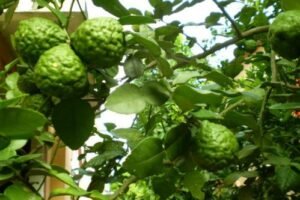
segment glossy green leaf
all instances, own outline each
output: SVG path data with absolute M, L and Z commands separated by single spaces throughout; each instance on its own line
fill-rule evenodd
M 123 167 L 127 170 L 132 174 L 136 175 L 137 177 L 142 178 L 156 174 L 160 172 L 161 172 L 162 167 L 162 162 L 165 156 L 162 145 L 162 141 L 156 138 L 152 137 L 148 137 L 140 142 L 127 158 L 123 165 Z
M 173 74 L 173 69 L 172 71 L 171 66 L 169 62 L 167 62 L 169 61 L 161 57 L 159 57 L 155 60 L 157 61 L 157 65 L 159 69 L 163 76 L 167 77 L 171 77 Z
M 74 181 L 68 172 L 64 169 L 60 167 L 56 166 L 52 166 L 47 172 L 49 175 L 54 177 L 70 186 L 74 188 L 78 188 L 77 184 Z
M 142 76 L 144 72 L 145 66 L 139 58 L 135 57 L 130 57 L 125 61 L 124 66 L 124 70 L 126 75 L 130 78 L 136 78 Z
M 187 149 L 189 148 L 190 142 L 191 133 L 190 133 L 189 129 L 186 124 L 180 124 L 180 125 L 174 128 L 172 128 L 167 134 L 164 143 L 166 154 L 168 159 L 172 160 L 186 152 Z
M 6 137 L 0 135 L 0 150 L 1 150 L 9 146 L 10 142 L 10 138 Z
M 189 80 L 193 78 L 201 76 L 199 75 L 201 74 L 197 71 L 181 71 L 175 74 L 175 78 L 173 80 L 173 84 L 181 84 L 185 83 Z
M 20 96 L 13 98 L 2 100 L 0 100 L 0 109 L 10 106 L 11 106 L 15 105 L 23 99 L 26 95 L 21 95 L 23 96 Z
M 7 197 L 12 200 L 24 199 L 31 200 L 42 200 L 42 198 L 29 189 L 23 185 L 18 183 L 11 185 L 7 188 L 5 189 L 4 194 Z
M 148 16 L 136 16 L 130 15 L 128 16 L 124 16 L 119 19 L 120 23 L 124 25 L 143 24 L 155 23 L 155 20 L 152 18 Z
M 265 90 L 261 88 L 254 88 L 254 89 L 242 92 L 241 93 L 245 102 L 250 103 L 257 104 L 263 100 L 265 95 Z
M 216 113 L 212 111 L 204 109 L 202 109 L 191 113 L 192 115 L 198 119 L 202 120 L 217 119 L 223 119 L 223 117 L 218 113 Z
M 274 104 L 269 107 L 269 109 L 277 109 L 288 110 L 292 109 L 290 110 L 299 109 L 300 107 L 300 103 L 296 102 L 291 102 L 289 103 L 282 103 Z
M 209 16 L 207 18 L 206 16 L 205 22 L 205 26 L 208 27 L 214 26 L 218 24 L 218 22 L 223 15 L 222 13 L 215 12 L 211 12 Z
M 257 151 L 258 147 L 259 146 L 253 145 L 248 145 L 244 147 L 238 152 L 237 151 L 237 155 L 238 159 L 243 159 L 251 155 L 255 152 Z
M 41 113 L 28 109 L 12 107 L 10 107 L 6 108 L 0 109 L 0 134 L 10 138 L 17 139 L 26 139 L 30 138 L 34 135 L 37 128 L 43 127 L 47 120 Z
M 56 188 L 51 191 L 50 195 L 50 199 L 57 196 L 76 196 L 74 197 L 86 196 L 90 193 L 80 188 L 76 188 L 70 187 L 68 188 Z
M 208 180 L 208 179 L 207 175 L 206 175 L 201 172 L 197 171 L 193 171 L 188 173 L 184 176 L 183 185 L 189 190 L 194 198 L 200 200 L 204 200 L 205 198 L 205 194 L 202 190 L 202 188 L 204 185 Z
M 129 114 L 138 113 L 142 111 L 146 106 L 146 102 L 140 89 L 140 88 L 135 85 L 131 84 L 124 84 L 111 93 L 107 99 L 105 106 L 107 109 L 118 113 L 125 114 Z
M 141 45 L 146 48 L 149 52 L 155 56 L 160 56 L 161 52 L 161 50 L 159 46 L 160 45 L 157 45 L 154 41 L 150 40 L 147 38 L 141 35 L 132 33 L 131 35 L 133 36 L 132 40 L 137 43 Z
M 92 133 L 94 125 L 94 121 L 95 115 L 93 110 L 89 104 L 85 101 L 78 99 L 69 99 L 65 100 L 62 100 L 59 104 L 55 106 L 52 116 L 52 121 L 57 134 L 68 147 L 75 150 L 82 146 Z
M 233 84 L 233 80 L 229 77 L 225 75 L 218 71 L 214 70 L 214 71 L 209 72 L 203 76 L 209 80 L 213 81 L 218 84 L 225 87 L 228 86 L 232 86 Z
M 105 0 L 93 0 L 94 5 L 102 8 L 108 12 L 118 17 L 127 16 L 130 14 L 126 8 L 118 1 L 120 0 L 110 0 L 109 3 Z
M 182 85 L 178 87 L 174 91 L 173 95 L 173 99 L 178 106 L 184 111 L 190 110 L 196 108 L 197 104 L 201 104 L 216 105 L 221 103 L 223 97 L 219 94 L 208 91 L 202 90 L 198 90 L 198 91 L 186 85 Z
M 245 125 L 247 126 L 256 132 L 260 131 L 259 130 L 259 127 L 257 123 L 257 121 L 253 115 L 240 113 L 241 112 L 232 111 L 225 113 L 224 119 L 226 124 L 231 127 L 234 126 L 240 126 Z
M 118 138 L 126 139 L 129 146 L 131 148 L 135 147 L 144 137 L 140 131 L 136 129 L 132 128 L 123 128 L 119 129 L 115 129 L 111 131 L 112 135 L 117 137 Z
M 147 81 L 149 82 L 145 82 L 141 89 L 145 98 L 147 102 L 148 103 L 154 105 L 161 105 L 163 104 L 169 99 L 170 93 L 166 87 L 162 83 L 154 81 Z
M 275 169 L 275 179 L 276 183 L 282 192 L 286 192 L 293 189 L 298 189 L 300 185 L 300 174 L 294 170 L 289 166 L 277 166 Z

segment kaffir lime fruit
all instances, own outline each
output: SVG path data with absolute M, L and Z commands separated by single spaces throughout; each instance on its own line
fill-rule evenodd
M 14 44 L 16 51 L 23 60 L 30 65 L 34 65 L 37 61 L 42 53 L 51 48 L 59 44 L 68 42 L 68 34 L 56 24 L 50 20 L 44 18 L 36 17 L 26 19 L 19 22 L 18 28 L 14 34 Z
M 48 50 L 40 56 L 40 58 L 35 66 L 34 70 L 35 80 L 38 88 L 44 93 L 51 96 L 55 96 L 61 98 L 66 98 L 80 96 L 84 95 L 87 89 L 88 84 L 86 68 L 85 67 L 78 56 L 73 51 L 68 44 L 61 44 Z
M 195 141 L 195 149 L 194 156 L 201 167 L 210 170 L 214 170 L 219 169 L 229 164 L 230 161 L 234 158 L 234 154 L 238 149 L 238 144 L 237 140 L 235 136 L 229 129 L 222 125 L 214 123 L 207 121 L 202 121 L 200 131 L 196 134 Z
M 25 93 L 34 94 L 39 92 L 39 90 L 36 85 L 35 83 L 33 70 L 29 69 L 25 72 L 25 73 L 19 76 L 17 83 L 19 90 Z
M 291 10 L 279 14 L 270 26 L 269 31 L 269 40 L 272 47 L 274 51 L 278 53 L 281 56 L 287 59 L 294 59 L 299 57 L 300 55 L 300 10 Z
M 71 36 L 71 43 L 76 52 L 83 61 L 90 65 L 95 66 L 102 68 L 110 67 L 118 64 L 120 61 L 125 51 L 125 44 L 123 30 L 122 26 L 116 19 L 105 17 L 100 18 L 96 18 L 84 21 L 76 30 Z

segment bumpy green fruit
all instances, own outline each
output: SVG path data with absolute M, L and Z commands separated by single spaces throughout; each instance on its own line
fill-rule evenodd
M 17 52 L 25 62 L 33 66 L 37 61 L 42 53 L 51 48 L 59 44 L 68 42 L 68 36 L 66 32 L 53 22 L 47 19 L 38 17 L 34 17 L 20 21 L 19 25 L 14 35 L 14 45 Z
M 257 42 L 255 40 L 251 39 L 248 39 L 250 40 L 246 40 L 244 43 L 245 47 L 245 51 L 246 50 L 250 52 L 252 52 L 256 50 L 257 48 Z
M 82 96 L 86 91 L 88 85 L 86 68 L 85 67 L 78 56 L 75 54 L 68 44 L 61 44 L 55 47 L 54 47 L 42 54 L 36 65 L 34 69 L 35 81 L 38 88 L 44 93 L 49 95 L 58 97 L 62 98 L 66 98 L 78 96 Z
M 74 48 L 76 53 L 81 57 L 81 59 L 90 65 L 105 68 L 113 66 L 119 63 L 125 51 L 125 45 L 123 30 L 122 25 L 116 20 L 112 18 L 102 17 L 103 18 L 98 18 L 87 20 L 81 24 L 71 36 L 71 43 Z
M 29 108 L 40 112 L 46 114 L 46 115 L 49 114 L 50 110 L 51 110 L 52 104 L 51 100 L 45 96 L 41 94 L 33 94 L 35 95 L 27 96 L 26 96 L 22 102 L 21 106 L 25 108 Z
M 21 75 L 20 76 L 17 83 L 18 85 L 18 87 L 22 92 L 32 94 L 39 92 L 39 90 L 36 85 L 35 83 L 33 70 L 29 69 L 23 74 Z
M 234 158 L 234 154 L 238 149 L 238 144 L 237 140 L 235 136 L 229 129 L 222 125 L 214 123 L 207 121 L 202 121 L 200 130 L 196 136 L 195 141 L 195 149 L 194 156 L 201 167 L 205 168 L 209 170 L 214 170 L 219 169 L 227 165 Z
M 281 56 L 287 59 L 294 59 L 299 57 L 300 55 L 300 10 L 291 10 L 279 14 L 270 26 L 269 33 L 269 40 L 272 47 L 274 51 L 278 53 Z

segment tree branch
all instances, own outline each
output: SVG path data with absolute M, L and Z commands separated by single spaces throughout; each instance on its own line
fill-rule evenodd
M 242 34 L 234 20 L 232 19 L 228 13 L 217 1 L 218 0 L 213 0 L 213 1 L 218 7 L 222 12 L 227 19 L 229 20 L 232 25 L 232 26 L 236 33 L 238 38 L 242 37 Z
M 241 33 L 241 37 L 235 37 L 226 41 L 223 43 L 214 45 L 213 47 L 206 51 L 202 53 L 195 55 L 191 57 L 189 58 L 191 59 L 199 59 L 204 58 L 213 53 L 217 51 L 230 45 L 234 44 L 239 41 L 247 37 L 257 34 L 261 33 L 266 32 L 269 30 L 269 26 L 267 24 L 266 26 L 262 26 L 251 29 L 247 31 Z

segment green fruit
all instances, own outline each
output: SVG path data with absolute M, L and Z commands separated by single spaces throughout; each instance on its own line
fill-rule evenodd
M 238 144 L 237 140 L 235 136 L 229 129 L 222 125 L 214 123 L 207 121 L 202 121 L 200 131 L 196 134 L 195 143 L 195 150 L 193 155 L 200 166 L 206 169 L 210 170 L 214 170 L 219 169 L 228 165 L 230 161 L 234 158 L 234 154 L 238 149 Z
M 47 115 L 50 111 L 52 107 L 52 103 L 50 99 L 45 96 L 41 94 L 33 94 L 35 95 L 27 96 L 25 97 L 22 102 L 21 105 L 23 108 L 29 108 L 38 111 Z
M 19 90 L 25 93 L 33 94 L 39 92 L 39 90 L 36 85 L 34 79 L 34 75 L 33 70 L 29 69 L 25 72 L 25 73 L 19 76 L 17 83 Z
M 51 48 L 59 44 L 68 42 L 68 37 L 67 33 L 56 24 L 48 19 L 38 17 L 34 17 L 20 21 L 19 25 L 14 35 L 14 45 L 17 52 L 25 62 L 33 66 L 37 61 L 42 53 Z
M 269 39 L 272 49 L 276 52 L 281 56 L 287 59 L 294 59 L 299 57 L 300 55 L 300 47 L 299 49 L 300 43 L 300 10 L 292 10 L 285 12 L 281 13 L 278 15 L 270 26 L 269 31 L 269 36 L 268 34 Z
M 90 65 L 95 66 L 102 68 L 110 67 L 118 64 L 122 58 L 125 51 L 125 43 L 123 29 L 121 24 L 116 20 L 112 18 L 102 17 L 103 18 L 98 18 L 87 20 L 81 24 L 71 36 L 71 43 L 76 52 L 81 58 L 85 62 Z
M 245 48 L 246 51 L 251 52 L 255 51 L 257 48 L 257 42 L 255 40 L 251 39 L 250 39 L 248 40 L 247 40 L 244 42 Z
M 39 89 L 44 93 L 51 96 L 55 96 L 61 98 L 66 98 L 80 96 L 84 95 L 87 89 L 88 84 L 86 68 L 85 67 L 78 56 L 73 51 L 68 44 L 61 44 L 55 47 L 54 47 L 42 54 L 36 65 L 34 69 L 35 81 Z

